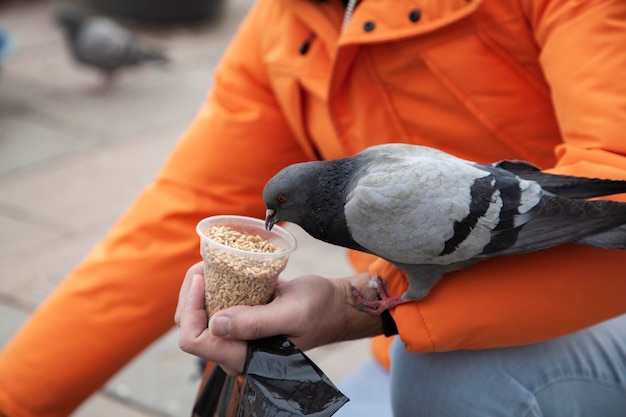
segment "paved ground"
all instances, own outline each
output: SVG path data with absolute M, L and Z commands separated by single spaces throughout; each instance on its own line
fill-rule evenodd
M 150 28 L 141 32 L 142 36 L 168 50 L 175 64 L 167 71 L 148 68 L 124 74 L 115 88 L 105 93 L 98 91 L 100 81 L 96 75 L 73 64 L 68 58 L 62 39 L 49 18 L 55 3 L 49 1 L 26 1 L 4 2 L 0 1 L 0 27 L 10 31 L 15 43 L 15 50 L 3 66 L 0 76 L 0 348 L 80 259 L 84 256 L 154 174 L 192 117 L 210 86 L 212 72 L 229 39 L 249 7 L 251 0 L 227 0 L 218 20 L 190 27 Z M 189 416 L 197 384 L 195 361 L 178 349 L 174 330 L 125 368 L 76 412 L 73 417 L 102 416 Z M 343 253 L 312 241 L 296 229 L 301 248 L 292 259 L 285 276 L 295 276 L 302 272 L 315 272 L 334 277 L 351 272 Z M 327 347 L 310 352 L 310 356 L 335 382 L 340 380 L 369 358 L 368 345 L 364 340 Z

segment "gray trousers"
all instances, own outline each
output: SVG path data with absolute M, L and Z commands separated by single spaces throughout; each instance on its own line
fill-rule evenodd
M 392 346 L 391 400 L 394 417 L 622 417 L 626 416 L 626 315 L 624 315 L 571 335 L 545 342 L 519 347 L 471 351 L 419 354 L 407 352 L 397 339 Z

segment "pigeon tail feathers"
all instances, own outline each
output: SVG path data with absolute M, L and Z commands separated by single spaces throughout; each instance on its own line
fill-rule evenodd
M 540 213 L 520 228 L 517 241 L 510 248 L 494 252 L 483 252 L 483 257 L 517 254 L 537 251 L 561 244 L 575 242 L 582 244 L 590 243 L 594 246 L 599 246 L 601 241 L 612 246 L 601 246 L 608 249 L 625 247 L 626 241 L 618 241 L 624 232 L 624 226 L 626 222 L 626 203 L 622 203 L 608 200 L 573 200 L 552 196 L 544 196 L 545 205 Z
M 591 178 L 546 173 L 539 170 L 539 168 L 531 164 L 525 162 L 504 160 L 493 164 L 496 168 L 501 168 L 514 174 L 521 178 L 539 183 L 543 189 L 561 197 L 577 199 L 584 199 L 617 194 L 626 193 L 626 181 Z

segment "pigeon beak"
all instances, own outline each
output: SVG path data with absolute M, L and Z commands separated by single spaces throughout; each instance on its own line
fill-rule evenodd
M 270 231 L 276 223 L 277 222 L 276 215 L 276 211 L 272 209 L 267 209 L 266 211 L 265 226 L 266 230 Z

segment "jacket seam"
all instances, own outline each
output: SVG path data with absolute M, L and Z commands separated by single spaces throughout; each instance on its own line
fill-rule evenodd
M 430 330 L 423 315 L 420 307 L 418 302 L 417 307 L 417 311 L 419 315 L 419 317 L 425 330 L 433 352 L 437 350 L 436 349 L 435 343 Z
M 477 33 L 478 37 L 482 42 L 493 54 L 498 56 L 504 64 L 505 64 L 519 76 L 523 79 L 527 81 L 528 85 L 535 89 L 539 93 L 546 97 L 550 96 L 549 91 L 535 78 L 530 75 L 528 71 L 525 71 L 520 68 L 519 63 L 515 58 L 505 52 L 495 39 L 484 30 L 479 30 Z
M 377 88 L 381 93 L 381 94 L 385 108 L 390 115 L 397 129 L 401 132 L 405 139 L 411 138 L 411 136 L 405 126 L 398 114 L 391 98 L 389 91 L 380 77 L 378 72 L 374 63 L 375 61 L 371 54 L 371 49 L 366 47 L 364 51 L 366 58 L 368 74 L 376 81 L 375 84 Z
M 468 111 L 472 113 L 476 119 L 482 123 L 487 129 L 498 137 L 502 139 L 501 143 L 508 147 L 523 157 L 532 160 L 532 155 L 527 148 L 514 139 L 495 124 L 484 114 L 473 100 L 470 95 L 465 92 L 458 84 L 451 79 L 442 71 L 437 66 L 426 54 L 424 60 L 431 71 L 454 95 Z

